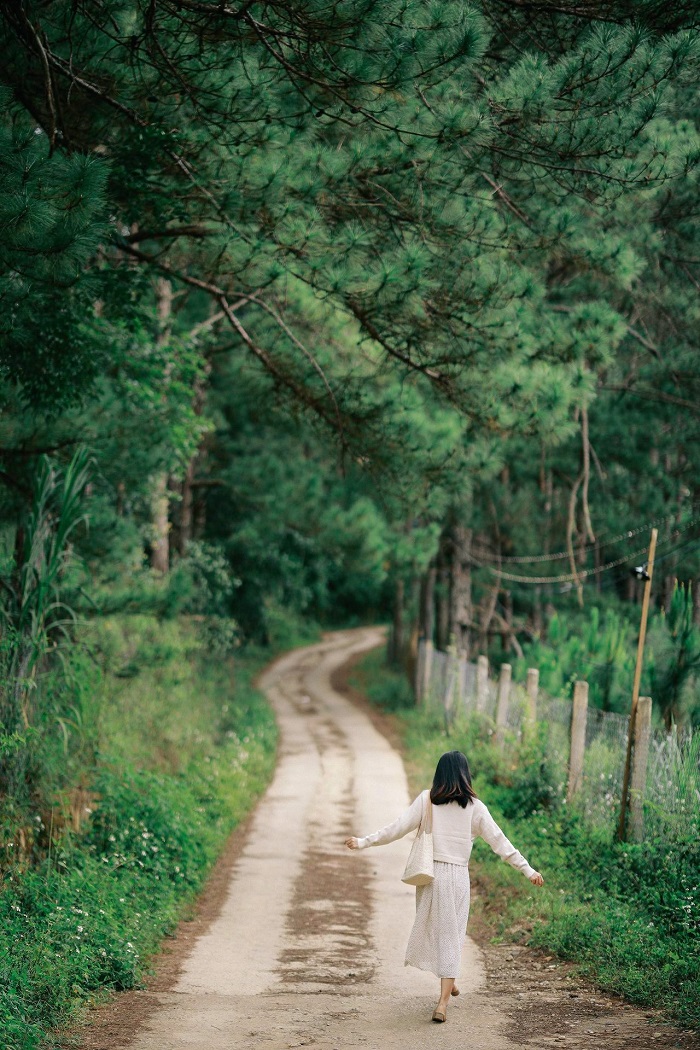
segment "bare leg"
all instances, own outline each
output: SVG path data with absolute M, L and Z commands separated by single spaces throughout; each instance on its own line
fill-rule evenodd
M 445 1012 L 455 983 L 455 978 L 441 978 L 441 992 L 438 1007 Z

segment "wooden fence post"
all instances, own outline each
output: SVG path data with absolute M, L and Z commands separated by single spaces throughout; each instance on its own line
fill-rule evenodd
M 506 663 L 501 665 L 500 669 L 496 718 L 496 738 L 499 746 L 503 746 L 505 738 L 505 731 L 507 724 L 511 682 L 512 668 L 510 664 Z
M 529 668 L 527 672 L 526 689 L 527 699 L 526 720 L 535 724 L 537 716 L 537 703 L 539 680 L 539 670 L 535 668 Z
M 488 692 L 488 682 L 489 668 L 488 659 L 485 655 L 480 655 L 477 660 L 476 697 L 476 707 L 477 711 L 481 712 L 485 709 Z
M 443 699 L 443 705 L 446 729 L 449 729 L 453 721 L 455 694 L 456 688 L 458 684 L 459 666 L 458 658 L 453 649 L 449 652 L 446 672 L 445 693 Z
M 432 674 L 433 658 L 434 648 L 432 640 L 426 639 L 423 644 L 422 648 L 421 677 L 419 699 L 423 702 L 430 699 L 430 693 Z
M 571 727 L 571 738 L 567 795 L 567 802 L 571 802 L 576 793 L 580 790 L 582 783 L 586 733 L 588 701 L 588 683 L 584 681 L 575 681 Z
M 639 697 L 635 722 L 634 751 L 631 781 L 630 816 L 630 828 L 632 839 L 637 842 L 643 841 L 644 825 L 644 801 L 646 790 L 646 782 L 651 730 L 652 699 L 648 697 Z
M 658 531 L 652 527 L 647 566 L 642 566 L 642 576 L 645 580 L 634 677 L 633 681 L 632 698 L 621 798 L 617 837 L 621 841 L 625 841 L 628 808 L 632 751 L 635 732 L 635 725 L 641 679 L 646 632 Z

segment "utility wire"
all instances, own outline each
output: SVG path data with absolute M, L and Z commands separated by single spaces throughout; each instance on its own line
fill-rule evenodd
M 577 548 L 587 552 L 594 549 L 614 544 L 633 537 L 652 528 L 657 527 L 675 519 L 676 515 L 674 513 L 618 534 L 608 539 L 604 539 L 588 544 L 583 548 Z M 531 555 L 522 555 L 502 556 L 499 561 L 510 563 L 535 563 L 562 560 L 569 557 L 569 551 L 561 551 L 550 553 Z M 681 531 L 700 520 L 699 516 L 687 524 L 677 526 L 677 531 Z M 485 551 L 477 557 L 493 556 L 491 551 Z
M 485 568 L 502 579 L 513 582 L 535 584 L 575 582 L 586 578 L 597 573 L 601 573 L 618 566 L 647 552 L 646 546 L 632 553 L 609 562 L 602 566 L 581 570 L 574 573 L 565 574 L 554 576 L 545 576 L 539 577 L 518 575 L 506 572 L 488 564 L 481 564 L 475 558 L 471 559 L 473 565 L 480 568 Z
M 575 583 L 580 580 L 585 580 L 590 576 L 613 569 L 646 553 L 645 546 L 603 564 L 590 569 L 581 569 L 576 572 L 569 572 L 555 576 L 527 576 L 505 571 L 496 565 L 491 565 L 472 556 L 471 563 L 477 568 L 486 569 L 505 580 L 515 583 L 522 584 Z M 700 517 L 694 518 L 682 525 L 678 525 L 674 530 L 677 535 L 700 523 Z M 550 555 L 534 554 L 530 560 L 523 555 L 518 560 L 533 563 L 545 561 Z M 625 538 L 634 536 L 649 526 L 645 525 L 623 534 Z M 682 543 L 680 546 L 663 554 L 663 559 L 682 548 Z M 665 518 L 659 521 L 670 521 Z M 591 550 L 589 545 L 585 550 Z M 567 550 L 566 557 L 570 556 Z M 501 559 L 502 562 L 509 559 Z M 615 542 L 610 539 L 609 543 Z
M 663 562 L 667 559 L 679 553 L 690 554 L 700 548 L 700 539 L 693 539 L 670 550 L 655 558 L 655 567 Z M 601 582 L 601 590 L 610 590 L 627 578 L 627 572 L 620 572 L 607 577 L 607 578 Z
M 599 591 L 604 592 L 609 592 L 614 590 L 628 578 L 628 571 L 612 572 L 599 582 Z M 679 553 L 689 554 L 700 548 L 700 539 L 695 539 L 672 549 L 659 556 L 655 560 L 655 565 L 661 564 L 665 560 Z M 547 582 L 557 582 L 559 578 L 550 576 L 546 578 Z M 534 577 L 527 577 L 527 583 L 533 582 Z M 601 572 L 603 567 L 592 572 Z M 563 583 L 574 583 L 572 579 Z M 586 580 L 590 580 L 590 572 Z

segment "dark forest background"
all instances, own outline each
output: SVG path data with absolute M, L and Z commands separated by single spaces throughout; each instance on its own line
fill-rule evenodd
M 700 57 L 694 5 L 501 3 L 487 5 L 382 3 L 244 4 L 240 7 L 184 2 L 2 4 L 3 104 L 0 121 L 1 531 L 2 536 L 5 790 L 29 797 L 32 741 L 47 704 L 42 683 L 80 644 L 82 624 L 112 614 L 190 615 L 223 649 L 270 642 L 277 627 L 294 618 L 328 625 L 391 618 L 391 658 L 408 660 L 419 635 L 465 652 L 539 659 L 549 690 L 568 690 L 573 674 L 588 673 L 600 706 L 626 708 L 640 585 L 629 570 L 644 561 L 650 526 L 660 526 L 647 687 L 666 723 L 699 720 L 700 518 L 697 73 Z M 62 713 L 54 711 L 43 731 L 57 733 Z

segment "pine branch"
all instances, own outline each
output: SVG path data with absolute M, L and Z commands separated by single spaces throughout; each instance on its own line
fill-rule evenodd
M 700 406 L 697 402 L 693 402 L 674 395 L 657 390 L 645 390 L 630 386 L 620 385 L 606 385 L 601 385 L 600 389 L 612 392 L 616 392 L 628 394 L 641 399 L 655 402 L 671 404 L 687 409 L 692 413 L 700 418 Z
M 46 100 L 50 118 L 49 139 L 51 153 L 55 147 L 57 132 L 57 112 L 53 84 L 47 51 L 39 31 L 30 20 L 21 5 L 19 9 L 21 17 L 29 32 L 35 44 L 44 72 L 46 91 Z
M 257 296 L 254 294 L 250 296 L 250 301 L 255 303 L 275 321 L 293 343 L 308 359 L 321 378 L 332 401 L 336 414 L 338 429 L 342 440 L 343 432 L 343 424 L 337 400 L 325 373 L 315 357 L 301 342 L 289 328 L 277 312 Z
M 661 353 L 653 343 L 629 323 L 624 322 L 627 332 L 650 352 L 658 361 L 662 361 Z M 549 303 L 548 306 L 553 312 L 566 313 L 573 313 L 578 307 L 557 303 Z
M 595 536 L 592 525 L 589 503 L 590 464 L 591 450 L 589 436 L 588 413 L 587 409 L 584 405 L 581 409 L 581 428 L 583 465 L 582 478 L 582 502 L 585 531 L 588 541 L 595 542 Z
M 218 300 L 225 315 L 245 344 L 270 375 L 294 394 L 298 402 L 313 410 L 317 414 L 329 425 L 333 426 L 332 420 L 321 401 L 311 395 L 309 391 L 291 375 L 282 369 L 269 352 L 258 345 L 250 335 L 226 300 L 225 296 L 221 296 Z M 345 451 L 347 447 L 344 438 L 344 431 L 340 430 L 341 446 Z
M 372 338 L 390 355 L 413 371 L 420 372 L 437 384 L 447 388 L 448 381 L 445 375 L 429 367 L 423 365 L 402 353 L 385 338 L 371 321 L 365 311 L 360 307 L 358 303 L 350 299 L 346 301 L 346 305 Z
M 566 543 L 571 572 L 576 587 L 579 606 L 583 608 L 583 591 L 582 584 L 577 571 L 573 543 L 573 539 L 575 524 L 575 514 L 578 491 L 583 479 L 583 472 L 577 478 L 572 488 L 569 499 L 568 506 L 566 536 Z

